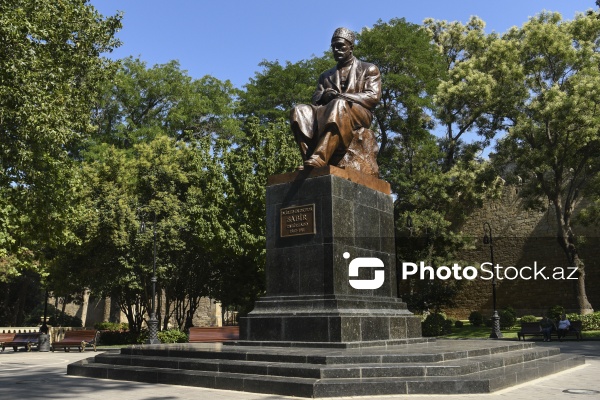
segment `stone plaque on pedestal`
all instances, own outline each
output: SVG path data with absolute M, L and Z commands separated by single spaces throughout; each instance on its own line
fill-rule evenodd
M 267 189 L 267 260 L 266 265 L 267 295 L 257 301 L 254 311 L 240 321 L 240 339 L 244 341 L 275 342 L 346 343 L 387 342 L 421 337 L 420 319 L 412 315 L 397 294 L 395 256 L 393 204 L 388 183 L 355 171 L 329 166 L 270 177 Z

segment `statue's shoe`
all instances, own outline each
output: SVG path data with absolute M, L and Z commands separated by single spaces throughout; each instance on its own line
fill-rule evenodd
M 323 167 L 327 165 L 328 164 L 319 157 L 320 156 L 314 155 L 313 156 L 304 162 L 304 166 L 307 167 L 311 167 L 318 168 Z

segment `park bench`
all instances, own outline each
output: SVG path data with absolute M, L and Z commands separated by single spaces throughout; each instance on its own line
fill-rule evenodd
M 9 341 L 2 343 L 2 351 L 4 351 L 5 347 L 12 347 L 15 352 L 18 351 L 18 347 L 25 347 L 27 351 L 31 351 L 31 350 L 34 345 L 37 346 L 39 345 L 39 339 L 40 335 L 39 331 L 34 333 L 15 333 L 13 338 Z
M 525 336 L 543 336 L 543 332 L 541 331 L 541 327 L 539 322 L 521 322 L 521 330 L 517 333 L 519 341 L 522 337 L 524 341 L 525 340 Z
M 15 333 L 0 333 L 0 346 L 2 346 L 2 351 L 4 351 L 4 343 L 9 342 L 10 342 L 14 339 Z
M 539 322 L 521 322 L 521 330 L 517 334 L 520 341 L 522 337 L 524 341 L 526 336 L 543 336 Z M 582 322 L 580 321 L 571 321 L 571 325 L 569 330 L 565 336 L 575 336 L 577 340 L 581 340 Z M 558 337 L 558 332 L 554 329 L 551 334 Z
M 193 327 L 189 328 L 188 342 L 192 343 L 213 342 L 220 342 L 238 340 L 239 338 L 239 326 L 226 326 L 222 327 Z
M 96 330 L 70 330 L 65 332 L 65 336 L 62 340 L 54 342 L 51 347 L 51 349 L 53 352 L 57 349 L 62 347 L 65 352 L 69 352 L 71 347 L 77 347 L 80 352 L 84 351 L 86 346 L 91 345 L 96 352 L 96 339 L 98 334 Z

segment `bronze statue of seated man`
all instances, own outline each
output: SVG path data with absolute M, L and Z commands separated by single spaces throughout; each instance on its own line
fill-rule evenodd
M 335 67 L 321 74 L 310 105 L 298 105 L 291 110 L 291 129 L 300 148 L 305 167 L 322 167 L 328 165 L 337 165 L 341 162 L 356 134 L 370 127 L 373 119 L 373 110 L 380 100 L 381 94 L 381 78 L 379 70 L 375 65 L 356 59 L 353 55 L 355 36 L 353 32 L 346 28 L 339 28 L 334 32 L 331 42 L 333 56 L 337 63 Z

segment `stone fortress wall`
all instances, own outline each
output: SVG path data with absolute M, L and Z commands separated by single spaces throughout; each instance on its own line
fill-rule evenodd
M 68 303 L 65 307 L 65 312 L 70 315 L 76 316 L 82 319 L 83 327 L 93 327 L 95 323 L 106 321 L 115 322 L 127 322 L 125 315 L 119 310 L 117 305 L 112 303 L 110 298 L 95 298 L 84 294 L 82 304 Z M 223 326 L 220 304 L 209 298 L 201 298 L 200 305 L 193 316 L 193 326 L 207 327 L 210 326 Z M 55 305 L 55 299 L 49 298 L 49 304 Z M 58 310 L 62 308 L 62 304 L 58 304 Z M 164 306 L 161 314 L 164 315 Z M 161 318 L 161 327 L 162 325 L 162 316 Z M 161 304 L 164 304 L 164 300 Z
M 508 306 L 513 307 L 519 316 L 530 314 L 542 316 L 550 306 L 560 305 L 566 308 L 568 312 L 577 312 L 576 280 L 555 280 L 551 278 L 554 267 L 562 267 L 565 271 L 565 277 L 569 274 L 566 256 L 556 240 L 555 235 L 557 225 L 553 207 L 544 212 L 523 209 L 523 203 L 518 194 L 519 186 L 506 186 L 500 199 L 487 201 L 482 208 L 473 210 L 461 230 L 473 238 L 474 250 L 465 252 L 459 257 L 469 263 L 462 266 L 470 265 L 477 266 L 482 263 L 490 261 L 490 247 L 483 244 L 483 223 L 489 222 L 493 230 L 494 262 L 504 267 L 513 266 L 517 268 L 528 266 L 533 267 L 536 261 L 539 270 L 546 265 L 544 272 L 550 279 L 525 280 L 521 279 L 497 281 L 497 308 L 500 310 Z M 574 229 L 576 234 L 586 236 L 585 243 L 580 245 L 580 255 L 585 263 L 587 296 L 593 307 L 600 308 L 600 291 L 596 290 L 600 282 L 600 229 L 596 227 L 585 227 L 577 224 Z M 492 287 L 491 280 L 476 279 L 467 283 L 456 299 L 456 307 L 446 310 L 448 316 L 464 319 L 474 310 L 482 311 L 484 316 L 492 313 Z

